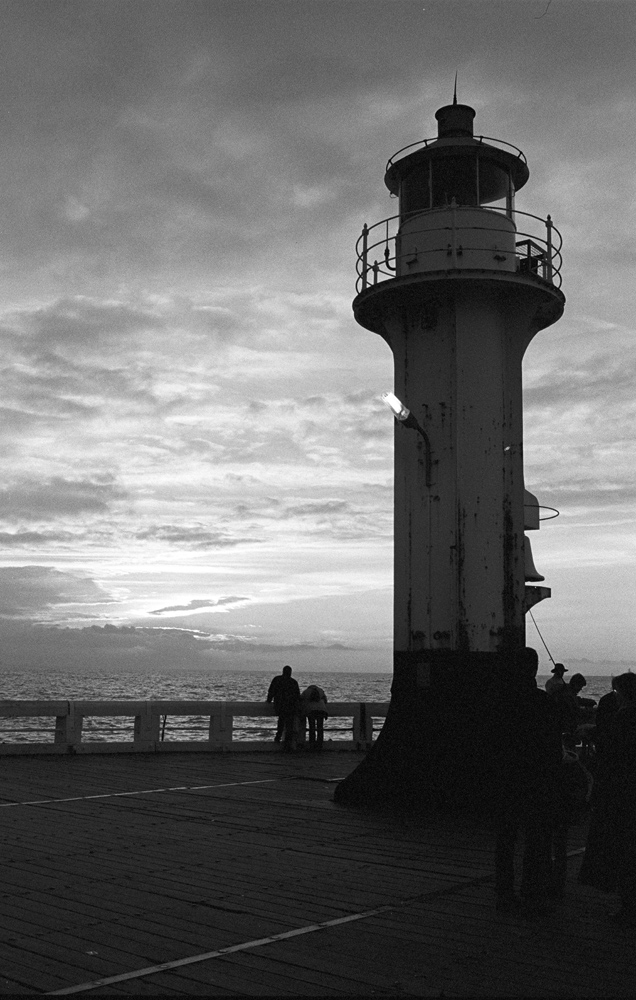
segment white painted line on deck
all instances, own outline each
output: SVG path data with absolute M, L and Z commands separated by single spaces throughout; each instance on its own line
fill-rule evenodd
M 194 786 L 173 786 L 169 787 L 118 792 L 93 794 L 89 795 L 54 799 L 32 800 L 0 803 L 0 808 L 8 808 L 20 806 L 33 806 L 103 799 L 129 796 L 155 794 L 170 792 L 191 791 L 259 784 L 288 780 L 297 776 L 293 775 L 273 778 Z
M 383 913 L 395 908 L 395 904 L 388 904 L 374 909 L 310 925 L 274 935 L 230 946 L 198 955 L 159 964 L 134 971 L 117 975 L 46 993 L 45 995 L 64 995 L 82 992 L 126 981 L 180 968 L 189 965 L 199 963 L 230 954 L 251 949 L 347 923 L 363 919 Z

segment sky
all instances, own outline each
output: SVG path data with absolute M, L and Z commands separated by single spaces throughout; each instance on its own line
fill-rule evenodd
M 456 70 L 459 100 L 476 108 L 475 132 L 511 142 L 526 152 L 531 174 L 516 207 L 553 220 L 563 235 L 565 317 L 533 339 L 523 366 L 526 486 L 561 515 L 531 535 L 535 561 L 553 595 L 533 610 L 538 627 L 556 661 L 589 660 L 591 674 L 634 661 L 636 302 L 634 48 L 636 5 L 630 0 L 291 0 L 0 0 L 0 335 L 2 339 L 2 476 L 0 492 L 0 659 L 4 668 L 278 668 L 286 662 L 304 669 L 391 671 L 393 421 L 379 396 L 393 385 L 393 361 L 386 343 L 354 322 L 355 243 L 363 226 L 396 213 L 382 179 L 387 158 L 405 144 L 436 135 L 435 109 L 450 102 Z M 527 636 L 549 669 L 547 654 L 530 622 Z

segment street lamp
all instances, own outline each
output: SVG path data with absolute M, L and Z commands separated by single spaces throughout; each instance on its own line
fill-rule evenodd
M 400 422 L 406 422 L 410 415 L 410 410 L 391 392 L 384 392 L 381 396 L 382 401 L 389 407 L 396 419 Z
M 427 488 L 431 488 L 431 473 L 432 463 L 430 439 L 422 426 L 407 407 L 402 403 L 400 399 L 391 392 L 383 392 L 380 397 L 392 412 L 397 422 L 408 428 L 415 429 L 421 436 L 424 442 L 425 450 L 425 479 Z

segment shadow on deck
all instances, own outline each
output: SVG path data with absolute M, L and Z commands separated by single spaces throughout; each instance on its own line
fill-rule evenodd
M 574 882 L 581 855 L 571 857 L 566 900 L 540 923 L 495 913 L 493 902 L 493 835 L 486 829 L 437 817 L 421 820 L 361 814 L 340 809 L 331 802 L 335 781 L 350 772 L 362 755 L 202 755 L 63 757 L 16 757 L 3 760 L 0 810 L 3 850 L 0 914 L 0 993 L 15 994 L 266 996 L 633 997 L 636 990 L 636 935 L 615 930 L 606 920 L 611 901 Z M 582 830 L 573 830 L 571 850 L 581 847 Z

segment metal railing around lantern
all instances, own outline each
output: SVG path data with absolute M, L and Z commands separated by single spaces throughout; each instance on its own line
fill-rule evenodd
M 515 145 L 499 139 L 487 136 L 482 135 L 478 136 L 471 136 L 469 145 L 477 149 L 485 142 L 498 148 L 502 148 L 507 152 L 512 150 L 523 164 L 527 166 L 527 159 L 524 153 Z M 440 136 L 438 135 L 433 137 L 422 139 L 403 147 L 394 154 L 387 162 L 386 167 L 386 172 L 390 169 L 396 161 L 402 159 L 403 154 L 406 155 L 408 151 L 415 151 L 417 147 L 426 148 L 432 144 L 439 144 L 440 140 Z
M 392 216 L 370 226 L 365 225 L 356 244 L 357 261 L 356 266 L 358 277 L 355 287 L 358 293 L 385 280 L 394 279 L 402 266 L 412 262 L 414 251 L 412 240 L 421 232 L 427 243 L 426 249 L 414 249 L 423 266 L 416 273 L 426 272 L 426 255 L 443 253 L 449 258 L 443 270 L 431 260 L 430 272 L 457 269 L 462 264 L 457 258 L 471 251 L 487 255 L 488 249 L 481 241 L 474 247 L 465 242 L 467 234 L 471 231 L 510 237 L 509 228 L 480 227 L 473 224 L 476 211 L 498 212 L 503 214 L 506 210 L 497 208 L 477 209 L 473 206 L 453 206 L 452 214 L 445 208 Z M 529 231 L 516 228 L 514 250 L 498 250 L 496 260 L 501 263 L 514 263 L 513 271 L 534 277 L 561 288 L 562 237 L 549 215 L 544 219 L 531 213 L 514 210 L 514 220 L 521 216 Z M 400 224 L 408 222 L 409 250 L 399 255 L 397 242 Z M 462 212 L 471 213 L 471 222 L 464 226 L 455 224 Z M 419 215 L 427 220 L 421 231 L 413 228 L 413 221 Z M 440 226 L 431 226 L 431 216 L 439 214 Z M 541 223 L 545 230 L 524 221 L 526 219 Z M 439 234 L 432 247 L 431 236 Z M 462 245 L 458 245 L 457 234 L 461 235 Z

